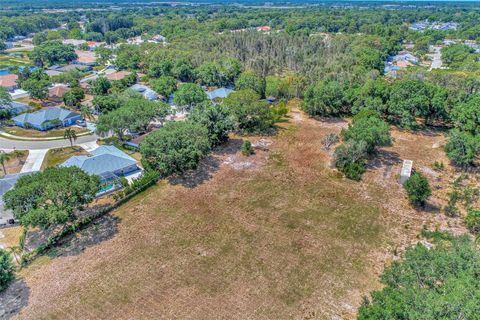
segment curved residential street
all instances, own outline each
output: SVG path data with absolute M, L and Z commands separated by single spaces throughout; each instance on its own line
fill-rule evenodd
M 31 150 L 48 149 L 65 147 L 70 146 L 69 140 L 63 139 L 57 140 L 41 141 L 37 141 L 15 140 L 6 138 L 0 136 L 0 150 L 9 151 L 14 150 Z M 94 135 L 81 136 L 76 139 L 73 145 L 81 145 L 86 144 L 97 141 L 98 136 L 94 134 Z

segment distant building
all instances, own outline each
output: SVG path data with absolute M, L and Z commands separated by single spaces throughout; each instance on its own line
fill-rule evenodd
M 156 35 L 150 40 L 148 40 L 148 42 L 153 43 L 166 43 L 167 41 L 166 37 L 165 37 L 161 35 Z
M 222 87 L 211 91 L 208 91 L 206 92 L 208 99 L 213 100 L 219 99 L 223 99 L 227 97 L 230 93 L 234 92 L 234 90 Z
M 56 100 L 62 100 L 65 93 L 71 90 L 67 85 L 61 84 L 56 84 L 49 89 L 49 98 Z
M 139 84 L 135 84 L 128 88 L 129 89 L 139 93 L 145 98 L 152 101 L 160 99 L 160 96 L 153 90 L 149 87 L 145 85 Z
M 271 29 L 271 27 L 269 26 L 257 26 L 256 29 L 258 31 L 270 31 Z
M 9 74 L 1 76 L 0 77 L 0 87 L 4 87 L 5 88 L 9 91 L 13 91 L 18 88 L 17 79 L 18 81 L 18 76 L 15 74 Z
M 66 39 L 62 41 L 62 43 L 68 45 L 72 45 L 76 48 L 83 44 L 84 44 L 88 41 L 85 40 L 77 39 Z
M 106 77 L 109 80 L 114 81 L 118 81 L 123 79 L 131 74 L 131 72 L 127 71 L 115 71 L 115 72 L 107 74 Z
M 44 131 L 60 126 L 66 127 L 75 124 L 78 120 L 82 120 L 81 115 L 75 112 L 61 108 L 54 107 L 52 108 L 47 108 L 31 113 L 24 113 L 14 117 L 12 119 L 15 124 L 16 125 L 21 127 L 32 128 L 42 131 Z
M 56 70 L 63 72 L 71 71 L 72 70 L 86 71 L 91 71 L 92 69 L 92 67 L 88 65 L 78 64 L 67 64 L 67 65 L 60 67 Z
M 144 43 L 144 40 L 140 37 L 142 36 L 138 36 L 131 38 L 127 39 L 127 43 L 133 45 L 140 45 Z
M 94 66 L 96 63 L 97 59 L 95 53 L 90 51 L 75 50 L 75 52 L 77 55 L 78 56 L 74 63 L 87 66 Z

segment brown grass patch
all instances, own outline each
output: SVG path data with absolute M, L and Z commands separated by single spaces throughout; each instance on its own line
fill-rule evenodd
M 371 166 L 361 183 L 346 180 L 329 168 L 330 154 L 322 150 L 321 138 L 332 131 L 337 133 L 347 124 L 343 121 L 321 122 L 307 118 L 297 110 L 292 110 L 290 123 L 282 123 L 277 136 L 265 138 L 273 141 L 267 150 L 257 150 L 254 156 L 243 157 L 238 150 L 241 141 L 237 137 L 204 161 L 198 170 L 183 177 L 175 177 L 139 195 L 113 214 L 121 219 L 116 236 L 95 245 L 87 245 L 76 254 L 62 254 L 68 247 L 56 249 L 60 256 L 47 263 L 34 264 L 21 273 L 30 291 L 29 302 L 17 318 L 85 318 L 148 319 L 152 318 L 211 319 L 353 319 L 362 296 L 378 286 L 377 276 L 384 266 L 405 246 L 415 241 L 423 223 L 436 223 L 437 216 L 427 212 L 417 212 L 410 208 L 395 177 L 399 167 L 398 160 L 407 157 L 419 164 L 429 163 L 441 153 L 423 153 L 436 137 L 410 134 L 400 146 L 403 134 L 395 132 L 396 144 L 382 152 L 390 152 Z M 242 161 L 252 162 L 251 166 L 231 166 Z M 262 137 L 251 137 L 252 142 Z

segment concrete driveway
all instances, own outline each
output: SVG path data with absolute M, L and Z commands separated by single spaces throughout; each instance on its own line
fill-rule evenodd
M 58 148 L 70 146 L 69 140 L 62 139 L 58 140 L 42 141 L 34 141 L 14 140 L 0 137 L 0 150 L 8 152 L 14 150 L 38 150 L 45 149 Z M 95 135 L 82 136 L 78 137 L 74 144 L 75 145 L 79 145 L 92 142 L 97 141 L 98 137 L 99 136 Z
M 27 158 L 20 172 L 22 173 L 26 172 L 39 171 L 41 168 L 44 159 L 46 154 L 48 151 L 48 149 L 40 149 L 36 150 L 30 150 Z

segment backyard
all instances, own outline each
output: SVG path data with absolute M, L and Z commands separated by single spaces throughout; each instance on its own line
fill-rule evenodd
M 307 118 L 302 112 L 294 111 L 275 137 L 249 137 L 254 142 L 263 141 L 269 150 L 257 150 L 255 155 L 246 158 L 238 152 L 242 139 L 234 136 L 228 144 L 203 161 L 199 169 L 183 177 L 161 182 L 78 234 L 68 243 L 36 261 L 20 272 L 21 283 L 27 289 L 22 294 L 28 302 L 18 318 L 183 318 L 209 319 L 213 318 L 306 319 L 353 319 L 363 296 L 379 285 L 377 276 L 381 270 L 401 253 L 404 247 L 418 241 L 418 234 L 424 226 L 461 230 L 462 226 L 452 219 L 427 211 L 414 211 L 408 203 L 397 176 L 404 158 L 412 159 L 420 167 L 431 165 L 432 159 L 443 159 L 443 150 L 431 146 L 443 142 L 443 136 L 435 134 L 413 134 L 394 131 L 395 145 L 382 150 L 378 162 L 372 163 L 361 182 L 346 180 L 330 168 L 330 153 L 322 149 L 321 137 L 329 133 L 337 133 L 348 124 L 341 120 L 318 121 Z M 442 198 L 434 194 L 432 208 Z

